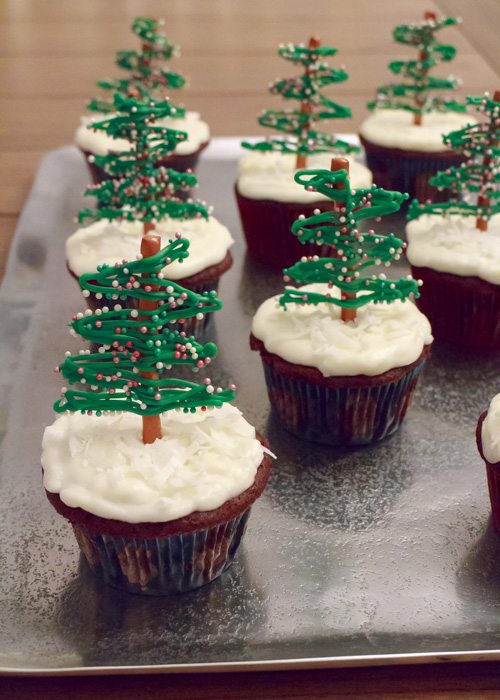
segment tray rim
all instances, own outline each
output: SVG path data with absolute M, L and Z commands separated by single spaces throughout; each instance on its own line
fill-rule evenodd
M 202 662 L 166 664 L 50 667 L 18 667 L 0 664 L 0 677 L 38 677 L 91 676 L 202 673 L 222 673 L 274 671 L 311 670 L 339 668 L 354 668 L 388 666 L 392 665 L 399 666 L 422 664 L 432 664 L 500 661 L 500 649 L 489 649 L 450 651 L 435 651 L 373 654 L 343 655 L 316 657 L 303 657 L 249 661 Z M 203 160 L 230 160 L 245 152 L 240 145 L 242 140 L 255 141 L 261 138 L 256 136 L 213 136 L 203 156 Z M 32 183 L 18 219 L 12 242 L 14 244 L 16 235 L 21 227 L 24 210 L 30 199 L 34 185 L 45 160 L 57 153 L 71 149 L 76 151 L 77 147 L 71 144 L 67 144 L 49 151 L 41 158 Z M 14 259 L 14 245 L 11 246 L 6 263 L 4 279 L 0 285 L 0 292 Z M 353 144 L 359 144 L 359 137 L 353 133 L 342 133 L 342 138 Z
M 500 660 L 500 649 L 490 650 L 438 652 L 421 652 L 397 654 L 384 654 L 341 656 L 253 661 L 146 665 L 134 666 L 96 666 L 40 669 L 14 668 L 0 668 L 0 676 L 30 676 L 34 677 L 53 676 L 129 675 L 184 673 L 217 673 L 301 670 L 307 669 L 312 670 L 317 669 L 364 667 L 398 665 L 407 665 L 423 663 L 455 663 L 471 661 L 489 661 Z

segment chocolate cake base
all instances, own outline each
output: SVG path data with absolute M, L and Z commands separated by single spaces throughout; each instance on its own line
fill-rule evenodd
M 487 480 L 492 512 L 492 525 L 494 530 L 500 534 L 500 462 L 492 463 L 485 458 L 482 447 L 482 426 L 487 414 L 487 410 L 480 415 L 476 432 L 476 441 L 479 452 L 486 465 Z
M 342 447 L 348 447 L 368 444 L 382 439 L 394 433 L 402 423 L 414 392 L 419 374 L 430 354 L 430 345 L 425 345 L 417 360 L 411 364 L 395 368 L 376 376 L 359 375 L 325 377 L 317 368 L 290 363 L 279 356 L 267 351 L 262 341 L 250 335 L 250 348 L 261 353 L 270 403 L 277 416 L 286 429 L 299 437 L 316 442 Z
M 420 201 L 430 200 L 434 202 L 448 201 L 451 194 L 450 190 L 439 190 L 428 183 L 429 178 L 441 170 L 445 170 L 450 167 L 457 167 L 467 159 L 463 156 L 447 149 L 441 152 L 425 152 L 386 147 L 369 141 L 360 135 L 360 140 L 366 154 L 366 165 L 372 171 L 374 184 L 385 189 L 405 192 L 410 195 L 409 201 L 415 197 Z
M 302 244 L 297 236 L 292 234 L 291 227 L 295 220 L 302 214 L 308 217 L 313 215 L 315 208 L 322 212 L 334 210 L 335 204 L 330 200 L 323 200 L 311 203 L 295 203 L 253 199 L 242 196 L 235 184 L 235 194 L 241 222 L 249 253 L 263 263 L 271 267 L 281 269 L 291 266 L 302 257 L 317 255 L 321 257 L 329 257 L 333 251 L 331 246 L 306 243 Z
M 467 277 L 439 271 L 429 268 L 412 266 L 411 270 L 413 278 L 422 280 L 423 284 L 420 290 L 420 296 L 417 300 L 417 306 L 429 319 L 434 337 L 438 340 L 464 348 L 488 351 L 500 350 L 500 285 L 495 285 L 476 277 Z

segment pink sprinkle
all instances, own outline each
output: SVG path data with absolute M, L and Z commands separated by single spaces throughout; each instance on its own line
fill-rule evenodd
M 78 372 L 79 374 L 83 374 L 84 372 L 84 370 L 81 366 L 79 369 L 78 367 Z

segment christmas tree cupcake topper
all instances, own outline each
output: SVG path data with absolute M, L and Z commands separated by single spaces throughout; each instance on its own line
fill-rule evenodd
M 96 84 L 103 89 L 114 93 L 118 92 L 125 96 L 132 90 L 137 90 L 141 98 L 147 100 L 152 93 L 163 96 L 167 90 L 183 88 L 186 80 L 179 74 L 167 71 L 162 67 L 162 63 L 179 54 L 178 49 L 164 34 L 159 31 L 165 21 L 142 17 L 138 17 L 133 21 L 132 30 L 142 41 L 141 51 L 117 51 L 115 65 L 128 71 L 129 75 L 124 79 L 100 81 Z M 100 100 L 91 102 L 88 108 L 94 111 L 108 112 L 113 111 L 113 102 Z M 171 106 L 170 116 L 176 118 L 182 118 L 186 115 L 184 108 L 177 106 Z
M 291 303 L 304 304 L 330 303 L 342 308 L 341 317 L 344 322 L 356 319 L 356 310 L 368 303 L 391 302 L 399 299 L 403 301 L 412 296 L 418 296 L 418 283 L 411 276 L 397 281 L 387 279 L 384 274 L 362 277 L 360 271 L 369 266 L 384 263 L 387 267 L 393 259 L 399 259 L 404 247 L 403 242 L 392 234 L 385 236 L 377 234 L 372 230 L 362 234 L 358 229 L 358 222 L 366 218 L 378 217 L 398 211 L 406 195 L 377 188 L 351 190 L 349 180 L 349 164 L 347 159 L 332 159 L 332 170 L 303 170 L 296 173 L 295 180 L 308 189 L 319 192 L 338 203 L 333 211 L 319 212 L 308 218 L 301 217 L 292 225 L 292 232 L 302 243 L 313 242 L 319 245 L 328 244 L 334 249 L 334 257 L 328 258 L 309 256 L 284 271 L 286 283 L 292 278 L 302 283 L 326 283 L 331 290 L 335 286 L 341 294 L 312 292 L 288 287 L 280 298 L 280 304 L 284 307 Z
M 209 218 L 209 210 L 204 204 L 190 200 L 182 201 L 173 195 L 176 191 L 189 189 L 197 184 L 196 176 L 189 172 L 184 173 L 156 165 L 158 160 L 174 150 L 177 144 L 186 139 L 186 133 L 157 125 L 156 121 L 172 113 L 169 101 L 164 100 L 157 102 L 151 98 L 145 103 L 135 95 L 124 97 L 117 93 L 114 99 L 114 109 L 117 115 L 96 123 L 92 123 L 88 128 L 103 131 L 114 138 L 126 138 L 132 145 L 129 151 L 111 151 L 105 155 L 92 156 L 94 163 L 105 171 L 108 178 L 95 185 L 88 186 L 85 194 L 96 196 L 100 207 L 95 211 L 86 208 L 79 213 L 79 222 L 90 219 L 142 220 L 147 233 L 153 223 L 165 216 L 183 220 L 195 217 Z
M 429 179 L 429 183 L 441 190 L 445 188 L 452 190 L 452 197 L 449 201 L 441 203 L 419 203 L 417 199 L 412 201 L 408 214 L 408 219 L 414 219 L 423 214 L 434 214 L 470 216 L 476 217 L 476 227 L 483 231 L 487 230 L 488 222 L 492 215 L 500 212 L 500 91 L 496 91 L 492 100 L 487 94 L 483 97 L 468 97 L 466 102 L 485 115 L 486 121 L 469 125 L 463 129 L 449 133 L 443 137 L 444 143 L 459 154 L 467 156 L 468 160 L 457 167 L 438 172 L 435 176 Z M 472 203 L 463 197 L 471 194 L 477 194 L 477 203 Z
M 324 59 L 337 53 L 337 49 L 320 45 L 320 39 L 311 37 L 308 46 L 291 44 L 279 47 L 279 56 L 300 65 L 305 69 L 302 76 L 279 80 L 270 86 L 270 93 L 282 95 L 286 99 L 296 100 L 300 102 L 300 109 L 276 111 L 266 109 L 258 121 L 261 126 L 268 127 L 287 134 L 288 138 L 282 139 L 274 137 L 256 144 L 242 143 L 245 148 L 263 151 L 277 151 L 285 153 L 295 153 L 297 157 L 297 168 L 305 168 L 307 155 L 321 152 L 333 152 L 342 153 L 359 152 L 358 148 L 338 139 L 334 135 L 316 130 L 316 122 L 338 118 L 351 118 L 351 112 L 349 108 L 339 105 L 322 95 L 320 91 L 329 85 L 347 80 L 348 75 L 343 68 L 335 69 L 328 66 Z
M 439 43 L 434 35 L 439 29 L 457 24 L 460 20 L 449 17 L 438 21 L 434 12 L 425 12 L 423 22 L 397 26 L 392 34 L 395 41 L 418 49 L 418 56 L 416 60 L 404 61 L 400 60 L 390 62 L 389 68 L 393 74 L 404 78 L 408 82 L 379 86 L 377 100 L 366 105 L 371 108 L 408 110 L 413 113 L 415 126 L 422 124 L 422 115 L 431 111 L 446 111 L 465 112 L 465 106 L 453 100 L 446 101 L 436 97 L 429 97 L 435 90 L 452 90 L 458 88 L 459 80 L 452 78 L 445 79 L 430 76 L 429 72 L 440 62 L 449 62 L 455 57 L 456 49 L 452 46 Z
M 195 372 L 209 365 L 218 348 L 212 343 L 200 344 L 185 332 L 167 328 L 174 323 L 183 324 L 186 319 L 221 309 L 221 303 L 214 292 L 196 293 L 165 279 L 165 266 L 188 257 L 189 242 L 179 236 L 160 251 L 160 237 L 149 234 L 142 240 L 141 253 L 135 261 L 118 263 L 114 266 L 103 265 L 94 273 L 84 275 L 79 279 L 85 297 L 94 292 L 110 302 L 108 307 L 75 315 L 70 324 L 73 334 L 100 345 L 99 352 L 82 351 L 77 355 L 67 354 L 65 361 L 57 368 L 71 385 L 79 383 L 81 388 L 64 390 L 61 399 L 53 406 L 57 412 L 72 411 L 100 415 L 105 411 L 129 411 L 143 416 L 143 441 L 149 443 L 162 436 L 158 415 L 175 408 L 193 412 L 199 407 L 219 406 L 234 398 L 234 385 L 225 390 L 214 388 L 209 377 L 201 384 L 167 377 L 159 371 L 169 370 L 175 365 L 191 365 Z M 128 299 L 139 299 L 139 310 L 125 307 Z

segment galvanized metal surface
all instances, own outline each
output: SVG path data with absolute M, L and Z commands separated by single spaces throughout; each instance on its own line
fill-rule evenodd
M 53 152 L 43 161 L 14 239 L 9 267 L 0 298 L 3 455 L 1 469 L 1 624 L 0 663 L 5 673 L 70 673 L 222 670 L 404 663 L 426 660 L 494 658 L 500 657 L 500 542 L 488 526 L 489 506 L 484 468 L 474 444 L 476 419 L 500 387 L 498 358 L 467 357 L 435 347 L 401 431 L 375 446 L 345 452 L 301 441 L 286 433 L 270 415 L 260 358 L 247 347 L 251 317 L 261 301 L 282 288 L 281 276 L 246 258 L 232 193 L 237 158 L 234 141 L 216 140 L 199 168 L 200 192 L 235 235 L 234 268 L 223 277 L 219 293 L 225 304 L 211 328 L 220 353 L 210 372 L 218 379 L 233 379 L 238 386 L 237 403 L 247 417 L 268 438 L 278 458 L 267 490 L 255 505 L 243 544 L 231 569 L 212 585 L 182 596 L 146 599 L 105 588 L 80 562 L 70 526 L 52 510 L 42 490 L 39 457 L 43 428 L 53 420 L 52 403 L 59 395 L 60 379 L 51 371 L 68 349 L 80 347 L 67 333 L 66 321 L 84 306 L 77 285 L 65 270 L 64 239 L 74 230 L 73 215 L 83 203 L 82 192 L 88 178 L 81 156 L 72 146 Z

